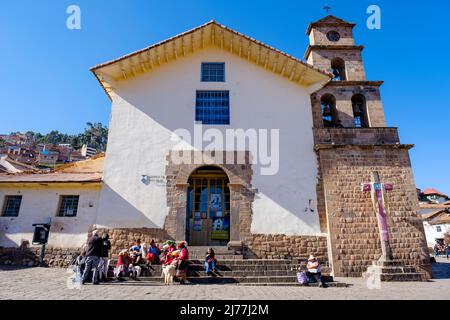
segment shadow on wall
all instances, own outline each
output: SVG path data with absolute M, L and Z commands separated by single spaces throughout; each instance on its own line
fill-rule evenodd
M 99 207 L 95 224 L 97 228 L 104 228 L 108 229 L 113 228 L 156 228 L 160 229 L 160 227 L 156 224 L 142 211 L 134 206 L 127 200 L 114 190 L 106 183 L 104 183 L 101 191 Z M 105 207 L 114 208 L 115 213 L 113 216 L 109 210 L 104 210 Z
M 280 129 L 279 152 L 279 171 L 274 175 L 260 176 L 261 165 L 257 164 L 253 165 L 253 187 L 258 189 L 261 202 L 260 211 L 264 216 L 256 219 L 270 219 L 261 225 L 261 232 L 278 233 L 285 227 L 296 230 L 295 234 L 320 234 L 319 220 L 316 205 L 317 161 L 313 146 L 312 119 L 308 93 L 304 90 L 304 97 L 300 94 L 303 90 L 298 85 L 269 74 L 260 68 L 243 61 L 242 70 L 234 71 L 234 82 L 230 70 L 227 88 L 230 92 L 232 125 L 216 127 L 222 131 L 228 129 Z M 134 151 L 141 153 L 133 157 L 143 158 L 148 154 L 160 153 L 167 145 L 165 138 L 177 129 L 184 128 L 193 133 L 195 114 L 195 90 L 204 88 L 205 84 L 197 83 L 192 78 L 193 70 L 185 69 L 186 64 L 174 62 L 171 66 L 177 70 L 177 81 L 180 81 L 182 90 L 174 95 L 173 86 L 163 85 L 174 81 L 171 72 L 158 72 L 158 78 L 146 73 L 119 84 L 117 92 L 119 96 L 115 111 L 117 119 L 112 118 L 111 127 L 117 126 L 122 134 L 130 134 L 129 141 L 133 138 L 137 141 L 148 141 L 148 147 L 138 142 L 142 148 Z M 251 75 L 265 73 L 269 77 L 260 77 L 256 85 L 254 77 L 241 75 L 246 72 Z M 288 219 L 281 220 L 276 218 L 278 212 L 282 212 Z M 143 85 L 154 89 L 158 94 L 143 90 Z M 127 156 L 121 155 L 121 160 L 126 164 Z M 165 154 L 161 154 L 161 164 L 165 159 Z M 139 159 L 135 162 L 141 165 L 143 160 Z M 255 106 L 258 106 L 258 114 L 255 113 Z M 314 211 L 308 210 L 310 204 Z M 272 90 L 260 90 L 267 87 Z M 239 86 L 235 83 L 239 78 Z M 114 150 L 116 158 L 118 150 Z

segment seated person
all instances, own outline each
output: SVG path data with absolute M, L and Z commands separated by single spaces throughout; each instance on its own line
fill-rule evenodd
M 130 264 L 132 268 L 132 260 L 127 250 L 125 249 L 119 253 L 118 261 L 114 270 L 114 274 L 115 278 L 117 278 L 123 276 L 129 276 L 130 274 Z
M 159 263 L 159 256 L 161 252 L 161 251 L 153 239 L 152 239 L 150 243 L 150 248 L 149 246 L 148 252 L 146 257 L 147 261 L 147 264 L 150 264 Z
M 323 286 L 321 279 L 321 267 L 320 262 L 316 259 L 314 255 L 310 255 L 308 260 L 307 267 L 306 276 L 307 274 L 308 279 L 312 280 L 313 278 L 319 284 L 319 288 Z
M 216 271 L 216 264 L 215 253 L 213 249 L 211 248 L 209 248 L 206 255 L 205 260 L 205 270 L 207 274 L 210 274 L 211 270 L 214 272 Z
M 78 276 L 82 277 L 81 276 L 83 273 L 85 268 L 86 256 L 86 251 L 87 247 L 88 246 L 84 245 L 81 251 L 79 256 L 76 259 L 74 265 L 76 268 L 75 270 Z
M 129 249 L 133 264 L 136 265 L 140 264 L 142 256 L 142 250 L 141 241 L 142 240 L 138 239 L 134 242 L 136 243 Z
M 175 258 L 175 256 L 171 253 L 174 253 L 176 251 L 175 242 L 171 240 L 168 240 L 163 247 L 163 251 L 161 259 L 161 263 L 165 265 L 169 265 Z

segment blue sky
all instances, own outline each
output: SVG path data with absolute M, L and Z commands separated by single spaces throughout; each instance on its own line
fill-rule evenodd
M 309 22 L 319 19 L 325 15 L 322 6 L 327 2 L 332 8 L 332 14 L 356 23 L 355 34 L 356 42 L 366 46 L 363 55 L 368 80 L 385 80 L 382 89 L 382 98 L 388 126 L 399 127 L 401 142 L 416 144 L 410 152 L 418 188 L 434 187 L 450 195 L 450 181 L 449 166 L 450 158 L 449 137 L 450 105 L 449 101 L 450 85 L 449 65 L 450 39 L 446 22 L 450 17 L 450 0 L 419 1 L 341 0 L 317 1 L 304 0 L 290 1 L 224 1 L 166 1 L 138 0 L 120 1 L 65 0 L 27 1 L 2 1 L 0 6 L 1 72 L 0 133 L 32 130 L 44 133 L 54 129 L 69 133 L 81 132 L 87 121 L 109 123 L 110 102 L 89 70 L 93 65 L 118 57 L 214 19 L 223 24 L 298 57 L 302 57 L 308 41 L 305 31 Z M 366 9 L 371 4 L 377 4 L 382 10 L 382 30 L 369 30 L 366 26 Z M 67 30 L 66 25 L 66 8 L 73 3 L 81 8 L 81 30 Z

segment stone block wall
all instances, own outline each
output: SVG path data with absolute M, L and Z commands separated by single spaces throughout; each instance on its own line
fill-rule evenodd
M 23 267 L 30 267 L 39 266 L 40 252 L 40 247 L 29 247 L 25 248 L 0 248 L 0 265 Z M 45 249 L 44 264 L 49 267 L 68 267 L 71 263 L 80 253 L 81 249 L 59 248 L 52 248 L 50 247 Z
M 374 145 L 397 144 L 400 142 L 397 128 L 314 128 L 314 141 L 316 145 L 324 144 L 347 145 Z
M 324 264 L 328 263 L 327 245 L 327 241 L 326 237 L 316 236 L 289 236 L 281 234 L 272 235 L 260 234 L 252 234 L 251 238 L 247 243 L 247 248 L 244 252 L 247 258 L 276 259 L 287 259 L 292 258 L 307 259 L 310 254 L 313 254 Z
M 231 212 L 230 229 L 230 240 L 245 240 L 250 236 L 250 232 L 252 217 L 252 205 L 254 198 L 255 191 L 252 187 L 251 181 L 253 173 L 251 162 L 251 154 L 247 151 L 233 151 L 213 152 L 191 151 L 171 151 L 167 156 L 166 176 L 167 182 L 167 205 L 170 210 L 165 222 L 164 228 L 172 238 L 179 240 L 184 240 L 185 236 L 186 210 L 186 198 L 188 186 L 188 180 L 191 174 L 200 167 L 213 165 L 223 170 L 227 175 L 229 179 L 230 197 L 230 207 L 239 209 Z M 174 163 L 173 159 L 177 159 L 175 152 L 179 154 L 183 152 L 191 156 L 191 159 L 200 159 L 202 155 L 206 155 L 211 163 L 200 163 L 193 161 L 193 163 Z M 225 161 L 229 157 L 235 159 L 235 163 L 230 164 Z M 224 161 L 214 161 L 221 158 Z M 222 153 L 222 158 L 217 156 Z
M 315 46 L 310 54 L 310 58 L 307 60 L 311 61 L 314 66 L 323 70 L 331 71 L 331 61 L 335 58 L 339 58 L 345 61 L 345 71 L 347 80 L 356 81 L 361 81 L 366 79 L 365 71 L 362 60 L 362 47 L 358 47 L 344 46 L 340 47 L 334 46 L 324 46 L 323 49 Z
M 373 261 L 379 258 L 381 254 L 379 235 L 376 215 L 373 207 L 370 192 L 361 192 L 361 183 L 370 182 L 372 171 L 379 171 L 382 182 L 390 182 L 394 184 L 394 190 L 386 195 L 388 224 L 391 247 L 394 257 L 405 265 L 417 267 L 419 271 L 431 272 L 429 258 L 422 221 L 418 215 L 418 204 L 417 195 L 407 148 L 401 145 L 393 146 L 368 147 L 348 146 L 322 149 L 318 151 L 324 187 L 324 194 L 326 203 L 331 252 L 334 268 L 335 276 L 342 276 L 359 277 Z
M 134 243 L 138 238 L 143 243 L 149 244 L 152 239 L 157 243 L 161 244 L 168 240 L 174 240 L 168 234 L 165 230 L 161 229 L 153 228 L 117 228 L 113 229 L 99 229 L 100 235 L 104 232 L 108 233 L 110 240 L 111 244 L 110 257 L 116 257 L 121 250 L 125 249 L 129 249 Z
M 311 30 L 310 37 L 310 45 L 328 45 L 333 46 L 338 44 L 341 45 L 353 46 L 355 44 L 354 41 L 352 27 L 344 26 L 338 24 L 336 25 L 325 25 L 320 27 L 316 27 Z M 327 33 L 331 31 L 336 31 L 340 34 L 340 38 L 338 42 L 333 42 L 327 39 Z

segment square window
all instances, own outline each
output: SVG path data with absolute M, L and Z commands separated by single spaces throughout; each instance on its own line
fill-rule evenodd
M 224 82 L 225 80 L 225 63 L 209 62 L 203 62 L 201 66 L 201 81 L 204 82 Z
M 60 204 L 58 212 L 58 216 L 63 217 L 72 217 L 76 216 L 78 207 L 79 197 L 78 195 L 65 195 L 60 197 Z
M 2 212 L 2 216 L 7 217 L 17 217 L 19 213 L 22 197 L 21 195 L 17 195 L 11 196 L 13 195 L 7 195 L 6 197 L 5 195 L 5 200 Z
M 195 117 L 196 121 L 200 121 L 204 124 L 212 125 L 223 124 L 230 124 L 229 96 L 229 91 L 196 91 L 196 104 Z

